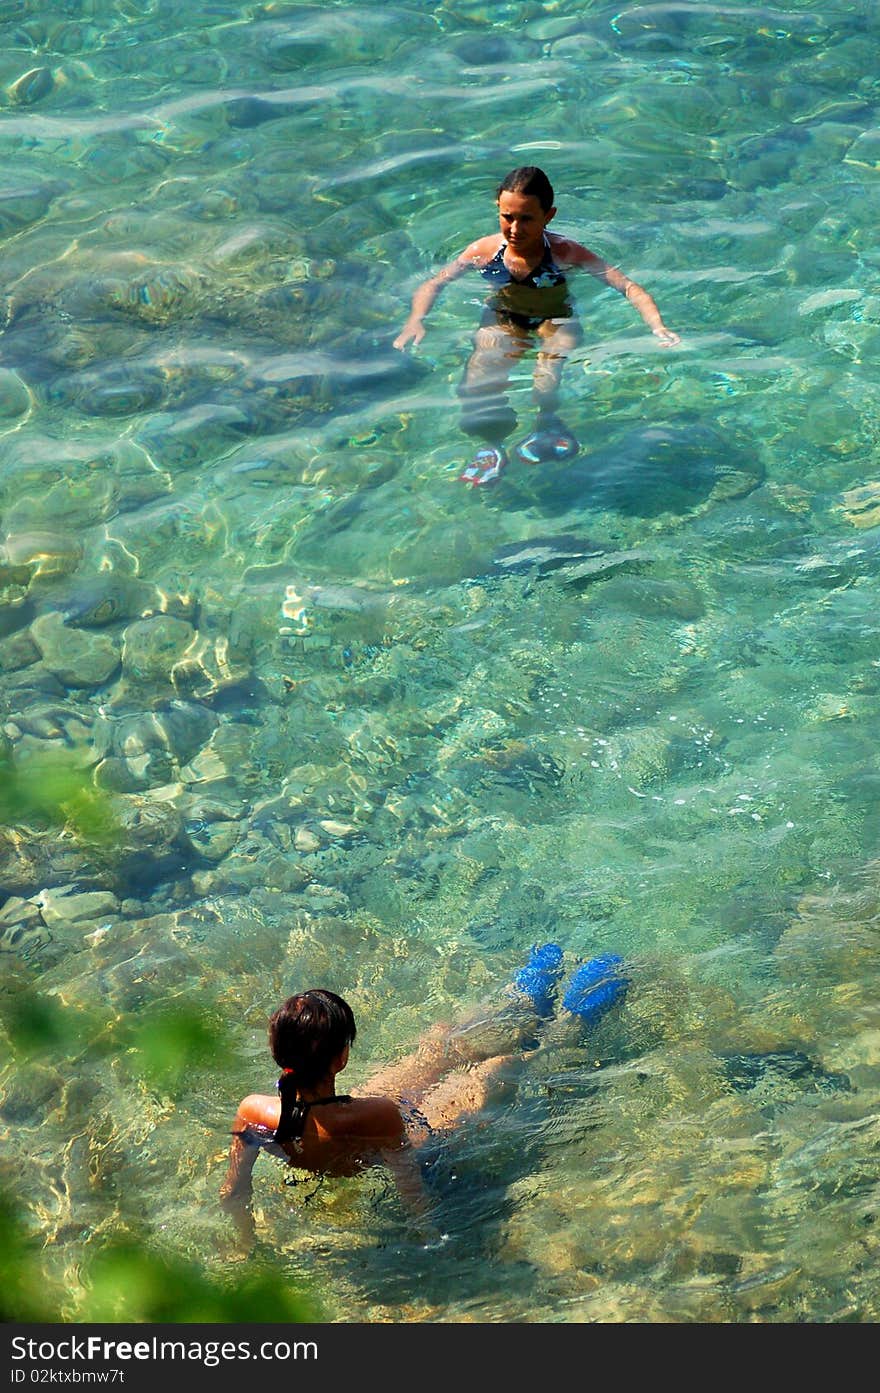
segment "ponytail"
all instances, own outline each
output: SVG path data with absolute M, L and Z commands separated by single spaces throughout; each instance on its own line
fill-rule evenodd
M 302 1136 L 307 1111 L 297 1099 L 297 1085 L 293 1069 L 285 1068 L 277 1080 L 277 1087 L 281 1100 L 281 1111 L 278 1124 L 272 1139 L 277 1143 L 285 1142 Z

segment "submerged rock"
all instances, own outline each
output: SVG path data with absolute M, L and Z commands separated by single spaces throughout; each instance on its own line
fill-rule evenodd
M 805 1092 L 829 1092 L 850 1091 L 852 1085 L 845 1074 L 829 1072 L 820 1063 L 799 1050 L 784 1049 L 779 1051 L 734 1053 L 723 1055 L 724 1072 L 731 1087 L 739 1093 L 755 1090 L 767 1095 L 767 1101 L 779 1101 L 795 1098 Z
M 38 902 L 43 921 L 50 929 L 116 915 L 119 911 L 119 903 L 115 895 L 108 891 L 82 892 L 76 883 L 44 890 L 40 894 Z
M 149 324 L 166 324 L 191 314 L 204 294 L 209 283 L 207 276 L 191 267 L 151 263 L 129 281 L 116 286 L 110 298 L 115 308 Z
M 119 654 L 115 644 L 105 635 L 67 628 L 60 614 L 50 613 L 37 618 L 31 626 L 31 636 L 41 655 L 46 668 L 67 686 L 88 688 L 101 686 L 108 681 L 119 665 Z
M 217 718 L 207 709 L 196 703 L 173 701 L 161 710 L 99 722 L 96 728 L 95 743 L 105 757 L 97 770 L 98 781 L 102 786 L 122 792 L 136 792 L 180 781 L 182 767 L 200 751 L 210 738 L 217 724 Z
M 4 178 L 4 187 L 0 188 L 0 235 L 8 235 L 37 222 L 48 212 L 54 198 L 61 190 L 61 184 L 32 182 L 7 183 Z
M 183 818 L 181 812 L 172 803 L 136 796 L 120 801 L 121 806 L 117 808 L 119 827 L 114 853 L 117 891 L 124 896 L 139 896 L 186 867 L 188 858 L 182 835 Z
M 53 382 L 46 395 L 54 403 L 76 408 L 89 416 L 115 416 L 141 413 L 157 407 L 165 399 L 167 383 L 164 375 L 156 368 L 132 362 L 94 369 Z
M 81 628 L 101 628 L 120 621 L 137 619 L 160 607 L 161 597 L 157 588 L 149 583 L 130 576 L 112 572 L 106 572 L 53 585 L 41 593 L 37 602 L 41 612 L 50 609 L 60 612 L 66 625 Z
M 44 1124 L 46 1117 L 60 1105 L 64 1097 L 66 1081 L 61 1071 L 35 1062 L 30 1062 L 19 1066 L 16 1071 L 7 1081 L 0 1099 L 0 1113 L 7 1124 L 12 1124 L 16 1129 L 33 1127 Z
M 0 369 L 0 418 L 11 419 L 24 415 L 30 408 L 32 404 L 31 393 L 26 385 L 16 373 L 8 369 Z
M 144 683 L 172 682 L 172 668 L 185 656 L 196 636 L 196 630 L 187 622 L 169 615 L 158 615 L 131 623 L 125 630 L 122 660 L 124 674 L 128 679 Z
M 232 850 L 240 837 L 242 828 L 238 821 L 209 821 L 199 820 L 194 822 L 188 822 L 185 827 L 185 835 L 194 852 L 205 861 L 215 864 L 223 860 Z
M 0 639 L 0 674 L 19 670 L 38 661 L 40 657 L 40 652 L 27 632 L 19 632 Z
M 0 954 L 9 953 L 26 959 L 36 953 L 50 942 L 51 935 L 44 921 L 38 904 L 32 900 L 13 895 L 7 899 L 0 910 Z
M 43 66 L 37 66 L 25 72 L 7 86 L 6 91 L 11 102 L 17 105 L 33 105 L 51 93 L 56 85 L 51 68 Z
M 44 531 L 28 530 L 9 534 L 0 547 L 0 575 L 4 569 L 14 570 L 24 582 L 36 575 L 43 576 L 66 575 L 76 570 L 83 558 L 83 546 L 78 540 L 66 534 Z
M 695 421 L 680 420 L 668 425 L 643 425 L 569 462 L 562 471 L 548 470 L 535 476 L 532 486 L 544 509 L 555 512 L 588 498 L 592 507 L 641 518 L 689 513 L 750 492 L 763 481 L 764 471 L 760 458 L 717 431 Z

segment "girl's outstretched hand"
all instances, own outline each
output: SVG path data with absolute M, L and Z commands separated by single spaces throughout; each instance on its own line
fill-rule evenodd
M 661 325 L 652 331 L 664 346 L 673 346 L 679 344 L 681 340 L 679 335 L 665 326 Z
M 414 346 L 421 342 L 425 335 L 425 330 L 422 320 L 407 320 L 402 330 L 393 343 L 394 348 L 402 350 L 411 340 Z

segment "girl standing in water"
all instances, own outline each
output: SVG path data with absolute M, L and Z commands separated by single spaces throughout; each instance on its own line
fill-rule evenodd
M 580 243 L 546 229 L 556 213 L 552 186 L 546 174 L 535 166 L 524 166 L 510 172 L 496 191 L 500 231 L 475 241 L 415 291 L 409 317 L 393 345 L 399 349 L 420 343 L 425 334 L 424 319 L 443 287 L 474 268 L 491 289 L 459 391 L 462 402 L 462 430 L 485 441 L 459 478 L 475 487 L 496 481 L 509 461 L 502 442 L 516 426 L 516 416 L 503 395 L 514 364 L 534 345 L 538 350 L 533 379 L 533 399 L 538 411 L 535 427 L 515 448 L 516 458 L 527 464 L 569 459 L 578 453 L 578 443 L 557 414 L 558 390 L 565 360 L 583 338 L 568 295 L 568 273 L 583 269 L 626 296 L 664 347 L 680 343 L 679 336 L 665 325 L 656 304 L 647 291 Z

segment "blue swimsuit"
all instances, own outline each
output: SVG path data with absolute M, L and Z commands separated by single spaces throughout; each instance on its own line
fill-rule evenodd
M 504 260 L 507 243 L 503 242 L 496 254 L 480 271 L 481 277 L 491 285 L 494 292 L 487 304 L 483 323 L 503 323 L 534 331 L 545 319 L 571 318 L 572 307 L 569 301 L 565 273 L 554 263 L 550 241 L 545 234 L 543 255 L 539 264 L 524 278 L 518 279 L 512 275 Z

